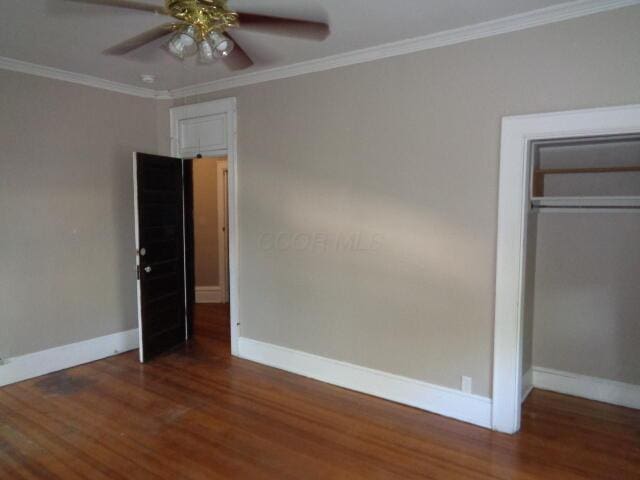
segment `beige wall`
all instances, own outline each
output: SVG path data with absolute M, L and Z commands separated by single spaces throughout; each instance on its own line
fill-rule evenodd
M 538 218 L 535 276 L 535 297 L 533 329 L 533 363 L 537 366 L 640 385 L 640 281 L 640 213 L 596 213 L 568 214 L 541 213 Z
M 134 150 L 154 152 L 158 143 L 155 123 L 156 107 L 154 101 L 27 75 L 0 71 L 0 229 L 0 357 L 7 358 L 137 327 L 135 284 L 135 252 L 133 219 L 132 154 Z
M 491 395 L 498 168 L 501 117 L 508 115 L 634 103 L 640 103 L 640 7 L 633 7 L 439 49 L 201 96 L 191 102 L 234 96 L 238 98 L 240 306 L 241 335 L 458 389 L 461 375 L 472 376 L 474 394 Z M 328 249 L 271 249 L 261 241 L 274 233 L 289 236 L 302 233 L 331 239 Z M 359 250 L 336 249 L 334 239 L 360 233 L 363 240 Z M 375 235 L 374 250 L 366 247 Z
M 171 145 L 171 141 L 170 133 L 170 121 L 169 110 L 173 105 L 173 100 L 158 100 L 156 103 L 156 120 L 155 124 L 156 128 L 156 134 L 158 139 L 157 144 L 157 151 L 159 155 L 172 156 Z
M 216 160 L 207 158 L 193 160 L 194 213 L 195 275 L 196 286 L 217 286 L 219 282 L 217 223 L 217 191 Z

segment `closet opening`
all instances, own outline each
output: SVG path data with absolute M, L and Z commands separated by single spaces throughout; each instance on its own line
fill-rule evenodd
M 634 424 L 640 419 L 640 323 L 640 143 L 640 134 L 624 134 L 530 141 L 530 205 L 527 222 L 522 343 L 522 422 L 534 422 L 543 417 L 549 418 L 556 409 L 573 409 L 595 415 L 615 415 Z
M 576 413 L 590 411 L 596 416 L 615 413 L 629 436 L 640 419 L 640 356 L 634 354 L 640 348 L 640 283 L 636 280 L 640 267 L 640 148 L 640 105 L 623 106 L 505 117 L 502 121 L 499 180 L 495 318 L 493 354 L 492 429 L 512 434 L 518 432 L 522 422 L 546 417 L 549 428 L 553 425 L 548 409 L 563 408 Z

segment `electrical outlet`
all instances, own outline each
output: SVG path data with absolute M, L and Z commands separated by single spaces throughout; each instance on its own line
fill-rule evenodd
M 471 394 L 472 389 L 472 378 L 467 376 L 462 376 L 461 379 L 461 388 L 462 392 Z

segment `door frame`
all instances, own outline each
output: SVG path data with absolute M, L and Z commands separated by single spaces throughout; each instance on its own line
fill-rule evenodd
M 224 183 L 224 171 L 227 170 L 227 181 L 228 179 L 228 159 L 216 159 L 217 207 L 217 234 L 218 256 L 218 270 L 219 284 L 221 291 L 221 296 L 223 303 L 227 302 L 229 298 L 228 273 L 229 267 L 227 232 L 225 230 L 226 225 L 225 218 L 228 214 L 228 180 L 226 189 Z M 225 202 L 225 193 L 227 193 L 227 197 Z
M 496 271 L 492 420 L 492 429 L 507 433 L 515 433 L 520 429 L 521 407 L 523 320 L 526 259 L 527 221 L 530 208 L 531 168 L 530 144 L 536 140 L 635 133 L 640 132 L 640 104 L 617 107 L 591 109 L 508 117 L 503 117 L 500 160 Z
M 226 156 L 228 164 L 228 183 L 229 255 L 228 263 L 229 273 L 229 286 L 231 349 L 232 355 L 238 356 L 238 340 L 240 335 L 239 302 L 239 270 L 238 249 L 239 245 L 238 228 L 237 197 L 238 174 L 237 165 L 237 118 L 236 97 L 232 97 L 201 103 L 170 108 L 171 155 L 184 158 L 193 157 L 198 154 L 209 157 L 219 157 Z M 225 121 L 225 145 L 220 145 L 215 139 L 213 131 L 204 133 L 204 140 L 211 138 L 211 142 L 202 142 L 200 137 L 200 144 L 209 145 L 215 144 L 215 147 L 206 147 L 202 150 L 193 147 L 183 148 L 180 144 L 180 122 L 186 120 L 193 120 L 199 123 L 206 122 L 207 117 L 218 117 L 224 115 Z

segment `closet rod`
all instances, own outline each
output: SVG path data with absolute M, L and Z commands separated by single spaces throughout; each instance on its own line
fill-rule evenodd
M 548 208 L 561 209 L 559 208 L 588 210 L 589 209 L 608 209 L 612 211 L 626 209 L 635 209 L 640 210 L 640 196 L 624 196 L 622 197 L 535 197 L 531 198 L 531 206 L 535 209 L 543 210 Z
M 640 172 L 640 166 L 621 166 L 617 167 L 593 167 L 571 168 L 555 168 L 537 169 L 536 172 L 544 175 L 551 174 L 562 174 L 585 173 L 603 173 L 626 172 Z

